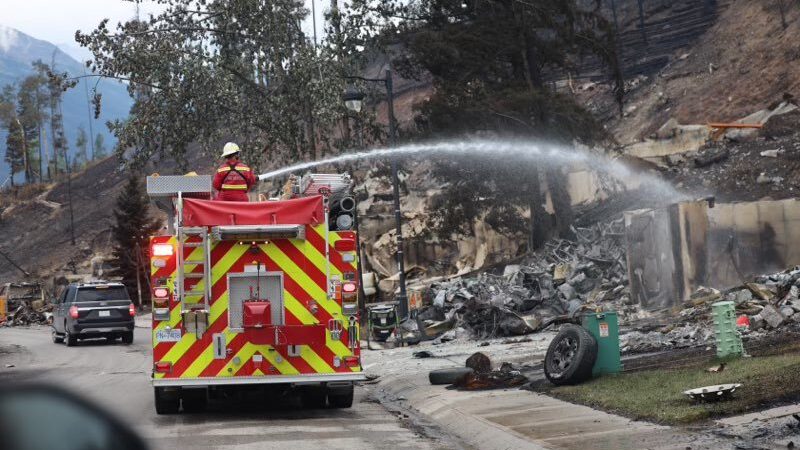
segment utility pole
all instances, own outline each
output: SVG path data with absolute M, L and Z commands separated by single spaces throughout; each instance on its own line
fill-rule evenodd
M 397 264 L 399 272 L 399 284 L 400 292 L 397 299 L 401 318 L 406 319 L 409 315 L 409 308 L 406 287 L 404 260 L 404 242 L 402 232 L 402 219 L 400 205 L 399 178 L 398 173 L 398 156 L 393 156 L 391 160 L 392 181 L 393 185 L 394 209 L 396 232 L 396 244 L 397 248 L 396 252 Z M 390 147 L 396 147 L 397 135 L 393 101 L 393 82 L 391 70 L 385 70 L 385 83 L 387 91 L 387 100 L 389 128 L 390 132 L 389 137 Z

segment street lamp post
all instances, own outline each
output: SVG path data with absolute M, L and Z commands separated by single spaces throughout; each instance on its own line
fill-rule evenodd
M 396 256 L 399 275 L 399 285 L 400 291 L 396 299 L 399 305 L 399 313 L 402 319 L 408 318 L 409 313 L 408 300 L 406 288 L 404 257 L 404 243 L 402 233 L 402 220 L 400 206 L 400 199 L 397 157 L 391 157 L 391 164 L 396 232 Z M 344 77 L 348 79 L 356 79 L 364 81 L 384 83 L 387 93 L 387 104 L 389 128 L 389 146 L 394 148 L 397 139 L 393 100 L 393 83 L 391 70 L 385 70 L 385 78 L 367 78 L 355 76 Z M 343 99 L 347 108 L 355 112 L 361 112 L 364 95 L 350 86 L 343 95 Z

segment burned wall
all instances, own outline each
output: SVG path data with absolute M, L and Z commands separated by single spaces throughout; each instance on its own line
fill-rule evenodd
M 628 267 L 632 297 L 648 310 L 666 308 L 680 303 L 701 286 L 725 289 L 741 284 L 757 275 L 781 270 L 800 263 L 800 230 L 800 202 L 796 199 L 789 200 L 715 204 L 704 201 L 684 202 L 663 208 L 632 211 L 625 213 Z

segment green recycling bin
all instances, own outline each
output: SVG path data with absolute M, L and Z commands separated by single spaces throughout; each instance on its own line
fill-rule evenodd
M 612 311 L 585 314 L 582 318 L 582 326 L 590 332 L 597 342 L 598 350 L 597 358 L 593 368 L 592 375 L 597 376 L 603 374 L 619 373 L 622 368 L 620 354 L 619 329 L 617 313 Z

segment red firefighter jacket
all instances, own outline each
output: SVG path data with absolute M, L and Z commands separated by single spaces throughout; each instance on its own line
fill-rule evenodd
M 256 179 L 250 167 L 240 162 L 233 165 L 224 163 L 218 167 L 213 182 L 213 188 L 218 191 L 217 200 L 226 201 L 249 201 L 247 193 L 256 183 Z

